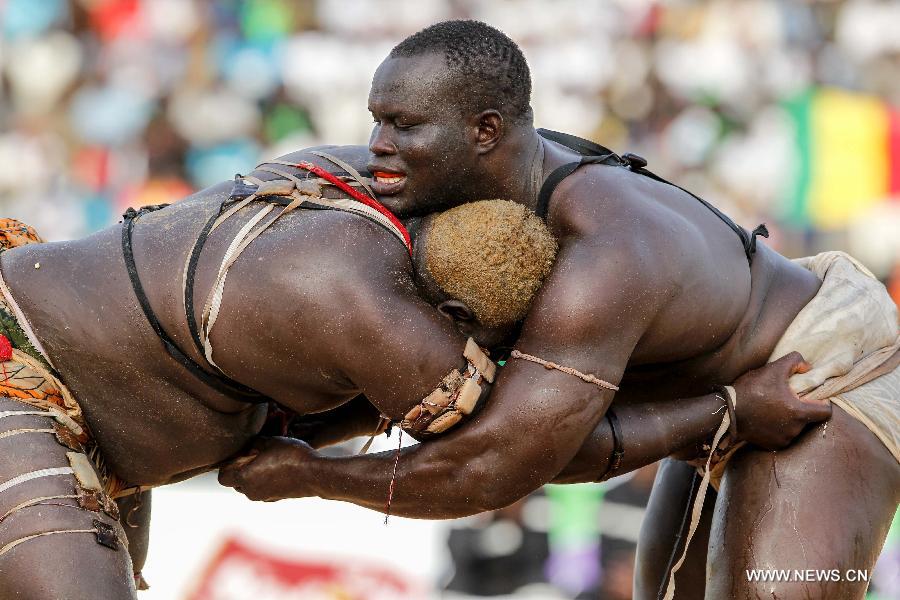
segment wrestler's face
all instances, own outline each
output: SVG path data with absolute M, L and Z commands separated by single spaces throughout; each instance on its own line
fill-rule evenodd
M 376 70 L 369 97 L 368 106 L 375 122 L 369 143 L 370 155 L 368 169 L 374 176 L 374 190 L 386 207 L 399 216 L 419 215 L 448 208 L 477 198 L 477 154 L 475 144 L 477 128 L 470 125 L 471 115 L 465 115 L 453 99 L 458 91 L 454 89 L 441 54 L 427 54 L 421 56 L 388 58 Z

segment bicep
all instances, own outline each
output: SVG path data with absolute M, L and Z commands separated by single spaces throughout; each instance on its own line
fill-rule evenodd
M 438 386 L 443 378 L 454 369 L 462 369 L 465 364 L 463 355 L 466 339 L 435 309 L 417 296 L 410 277 L 405 273 L 394 272 L 387 277 L 378 277 L 372 284 L 378 286 L 378 291 L 362 291 L 356 299 L 357 325 L 351 329 L 351 339 L 340 369 L 382 413 L 393 420 L 400 420 L 413 407 Z
M 534 302 L 515 347 L 519 351 L 596 377 L 614 385 L 619 383 L 632 352 L 658 308 L 656 301 L 648 300 L 645 275 L 628 276 L 638 265 L 620 260 L 626 251 L 609 252 L 598 262 L 596 246 L 586 244 L 571 244 L 562 248 L 553 271 Z M 464 438 L 486 462 L 502 464 L 505 473 L 515 473 L 525 487 L 535 487 L 549 481 L 568 463 L 600 421 L 613 398 L 613 391 L 570 374 L 522 359 L 511 359 L 498 376 L 486 407 L 475 420 L 446 439 Z

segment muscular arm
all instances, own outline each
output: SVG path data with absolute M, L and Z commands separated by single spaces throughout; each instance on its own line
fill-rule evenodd
M 563 373 L 516 359 L 501 370 L 486 408 L 471 421 L 441 437 L 403 451 L 397 464 L 392 513 L 421 518 L 453 518 L 507 505 L 557 477 L 568 482 L 595 478 L 605 469 L 612 443 L 602 418 L 612 400 L 613 393 Z M 615 215 L 604 215 L 592 206 L 588 215 L 570 209 L 556 266 L 532 307 L 517 346 L 521 350 L 617 384 L 633 351 L 678 287 L 658 258 L 674 251 L 632 222 L 617 231 Z M 363 312 L 353 328 L 348 352 L 340 360 L 345 377 L 356 384 L 384 414 L 398 420 L 453 366 L 461 366 L 462 340 L 437 322 L 434 311 L 412 296 L 407 277 L 394 277 L 379 288 L 350 296 Z M 261 459 L 250 456 L 220 473 L 220 481 L 243 490 L 251 499 L 266 500 L 314 495 L 383 510 L 395 464 L 394 453 L 337 459 L 319 458 L 302 444 L 262 442 Z M 632 434 L 622 471 L 652 462 L 711 434 L 719 419 L 720 402 L 711 396 L 681 401 L 666 411 L 638 414 L 636 408 L 622 412 L 623 430 Z
M 442 437 L 404 450 L 398 464 L 392 509 L 394 513 L 413 517 L 444 518 L 460 516 L 507 505 L 553 479 L 569 464 L 591 432 L 595 430 L 612 398 L 612 393 L 578 378 L 517 359 L 501 370 L 487 406 L 474 420 Z M 518 345 L 522 350 L 618 383 L 630 354 L 657 310 L 662 296 L 645 293 L 656 273 L 649 258 L 643 265 L 642 253 L 634 248 L 634 240 L 607 236 L 600 247 L 585 237 L 574 235 L 562 243 L 557 266 L 532 308 Z M 393 467 L 393 453 L 360 457 L 302 461 L 296 466 L 295 481 L 314 486 L 314 495 L 351 502 L 383 510 Z M 347 373 L 376 401 L 364 382 L 369 373 L 361 370 Z
M 610 475 L 620 475 L 654 462 L 679 451 L 697 446 L 711 437 L 722 421 L 724 406 L 722 398 L 714 394 L 694 398 L 673 400 L 665 402 L 633 404 L 613 407 L 619 422 L 622 439 L 620 443 L 624 452 L 621 462 L 615 473 L 608 473 L 613 451 L 613 436 L 608 419 L 603 419 L 586 440 L 572 461 L 553 479 L 553 483 L 570 483 L 593 482 Z
M 501 441 L 494 437 L 479 441 L 468 439 L 469 427 L 434 441 L 404 449 L 401 453 L 390 512 L 399 516 L 435 519 L 456 518 L 506 506 L 545 483 L 572 483 L 597 481 L 608 469 L 613 447 L 612 435 L 607 419 L 602 419 L 589 435 L 575 456 L 556 474 L 551 474 L 559 463 L 547 468 L 540 461 L 553 461 L 553 450 L 539 439 L 525 434 L 521 443 L 508 437 Z M 660 405 L 630 405 L 617 410 L 626 454 L 615 474 L 622 474 L 657 461 L 680 449 L 699 443 L 714 433 L 722 419 L 723 400 L 712 395 L 673 401 Z M 314 482 L 311 495 L 353 503 L 384 512 L 395 453 L 385 452 L 367 456 L 344 458 L 323 458 L 303 463 L 298 472 L 306 482 Z M 440 454 L 440 447 L 450 445 L 445 456 Z M 529 452 L 529 445 L 541 449 Z M 467 451 L 469 443 L 479 444 Z

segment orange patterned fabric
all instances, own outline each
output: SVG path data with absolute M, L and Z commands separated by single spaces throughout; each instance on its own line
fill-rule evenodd
M 44 241 L 31 226 L 25 224 L 17 220 L 3 217 L 0 221 L 0 251 L 25 245 L 31 243 L 43 243 Z
M 68 426 L 74 438 L 82 444 L 88 444 L 91 440 L 80 407 L 51 372 L 42 364 L 23 352 L 14 349 L 11 356 L 0 363 L 0 397 L 7 397 L 40 409 L 66 414 L 76 426 Z

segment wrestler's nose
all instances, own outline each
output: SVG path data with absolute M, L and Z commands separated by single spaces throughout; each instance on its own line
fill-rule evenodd
M 397 150 L 396 146 L 390 138 L 389 132 L 389 128 L 377 123 L 373 129 L 369 142 L 369 151 L 373 154 L 377 156 L 396 154 Z

